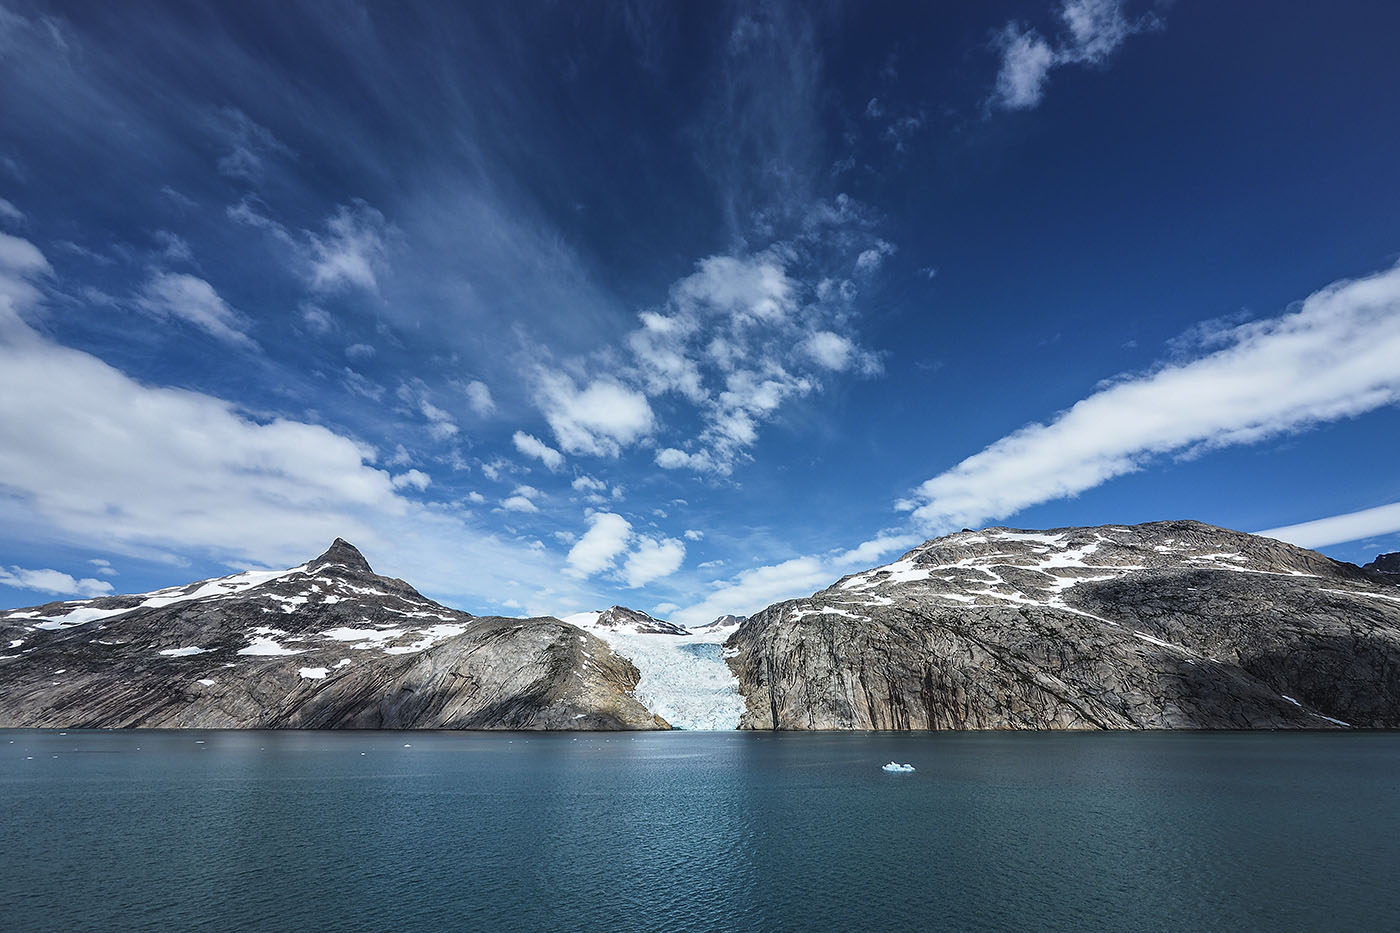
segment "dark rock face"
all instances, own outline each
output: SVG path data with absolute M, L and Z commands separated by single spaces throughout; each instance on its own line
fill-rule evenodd
M 750 618 L 724 645 L 747 703 L 741 729 L 1173 729 L 1400 727 L 1400 591 L 1352 565 L 1273 540 L 1187 521 L 1029 532 L 1000 528 L 955 534 L 928 542 L 889 565 L 845 578 L 810 598 L 779 603 Z
M 1371 572 L 1394 575 L 1400 575 L 1400 551 L 1379 555 L 1375 560 L 1365 565 L 1363 569 Z
M 667 727 L 632 696 L 639 672 L 594 636 L 554 619 L 479 618 L 431 602 L 402 580 L 375 575 L 359 551 L 339 538 L 324 555 L 288 572 L 251 572 L 137 596 L 108 597 L 0 612 L 0 726 L 87 727 L 551 729 L 650 729 Z

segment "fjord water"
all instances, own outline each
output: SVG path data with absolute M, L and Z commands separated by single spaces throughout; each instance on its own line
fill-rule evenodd
M 562 734 L 180 732 L 45 732 L 0 730 L 1 908 L 6 930 L 320 930 L 1129 929 L 1392 929 L 1400 927 L 1400 735 L 1327 733 L 1049 734 Z M 912 775 L 882 772 L 889 760 L 913 763 Z

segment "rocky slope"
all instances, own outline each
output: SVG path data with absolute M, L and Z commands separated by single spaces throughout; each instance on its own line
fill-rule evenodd
M 1400 587 L 1361 569 L 1285 543 L 1189 521 L 1030 532 L 1001 528 L 955 534 L 927 542 L 889 565 L 846 577 L 810 598 L 781 602 L 749 618 L 724 645 L 747 702 L 740 727 L 758 729 L 1168 729 L 1400 727 Z
M 636 668 L 595 636 L 555 619 L 480 618 L 426 600 L 404 581 L 376 575 L 356 548 L 338 539 L 326 553 L 303 566 L 280 572 L 255 571 L 136 596 L 107 597 L 0 612 L 0 726 L 99 727 L 548 729 L 650 729 L 667 727 L 632 696 L 639 678 Z

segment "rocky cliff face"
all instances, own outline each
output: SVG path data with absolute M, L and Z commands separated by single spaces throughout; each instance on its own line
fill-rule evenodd
M 748 619 L 724 645 L 746 700 L 742 729 L 1099 729 L 1400 727 L 1400 589 L 1356 567 L 1273 540 L 1187 521 L 1029 532 L 1000 528 L 955 534 L 928 542 L 889 565 L 847 577 L 810 598 L 779 603 Z
M 359 551 L 339 538 L 325 554 L 303 566 L 280 572 L 255 571 L 136 596 L 108 597 L 0 612 L 0 726 L 93 727 L 549 729 L 650 729 L 667 727 L 631 695 L 639 679 L 637 669 L 595 636 L 555 619 L 479 618 L 426 600 L 404 581 L 375 575 Z
M 1379 555 L 1375 560 L 1365 565 L 1362 569 L 1376 573 L 1400 576 L 1400 551 Z

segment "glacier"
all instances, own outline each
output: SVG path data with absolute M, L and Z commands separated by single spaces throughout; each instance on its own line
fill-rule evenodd
M 651 712 L 662 717 L 675 729 L 694 731 L 736 730 L 745 707 L 738 682 L 724 659 L 722 643 L 738 628 L 738 623 L 705 627 L 679 634 L 638 631 L 636 626 L 613 627 L 599 623 L 600 612 L 586 612 L 561 617 L 563 621 L 585 629 L 607 643 L 614 652 L 632 662 L 641 675 L 633 695 Z

